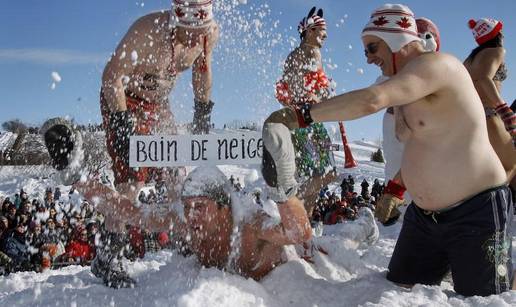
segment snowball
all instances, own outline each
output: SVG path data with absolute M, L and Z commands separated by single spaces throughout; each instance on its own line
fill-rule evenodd
M 57 83 L 61 82 L 62 79 L 58 72 L 55 72 L 55 71 L 51 73 L 52 78 L 55 83 Z
M 138 58 L 138 54 L 134 49 L 131 53 L 131 59 L 133 62 L 137 62 Z

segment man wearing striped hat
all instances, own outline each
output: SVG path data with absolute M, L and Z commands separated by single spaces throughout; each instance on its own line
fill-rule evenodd
M 117 192 L 134 199 L 145 182 L 153 180 L 161 180 L 167 183 L 168 199 L 174 201 L 179 199 L 179 192 L 176 187 L 181 185 L 185 175 L 184 169 L 163 170 L 154 168 L 129 168 L 129 139 L 131 135 L 176 134 L 177 130 L 168 99 L 179 74 L 191 68 L 194 105 L 193 132 L 197 134 L 209 133 L 210 117 L 213 104 L 210 98 L 212 81 L 211 66 L 211 55 L 219 35 L 219 29 L 213 18 L 212 0 L 174 0 L 172 8 L 143 16 L 136 21 L 122 39 L 103 71 L 100 98 L 100 102 L 103 124 L 106 134 L 106 146 L 111 159 Z M 80 160 L 82 139 L 66 120 L 58 118 L 46 122 L 42 130 L 49 153 L 56 168 L 65 171 L 74 166 L 73 161 Z M 92 265 L 92 272 L 103 280 L 106 285 L 116 288 L 134 286 L 134 280 L 130 278 L 118 261 L 125 244 L 125 236 L 113 231 L 104 238 L 105 245 L 98 249 L 97 256 Z
M 451 268 L 455 291 L 462 295 L 490 295 L 510 290 L 513 278 L 510 228 L 513 214 L 512 202 L 505 172 L 489 141 L 481 102 L 467 71 L 459 60 L 448 54 L 425 51 L 417 32 L 415 16 L 407 6 L 396 4 L 386 4 L 374 11 L 361 35 L 368 64 L 376 64 L 389 79 L 382 83 L 343 94 L 314 105 L 307 104 L 296 108 L 289 107 L 273 113 L 266 121 L 263 132 L 264 147 L 271 153 L 278 179 L 276 189 L 289 192 L 295 188 L 291 167 L 294 163 L 293 147 L 288 141 L 289 129 L 295 129 L 316 122 L 351 120 L 369 115 L 389 107 L 394 107 L 396 135 L 404 144 L 401 172 L 403 182 L 414 201 L 407 208 L 399 237 L 389 265 L 388 280 L 410 287 L 416 283 L 438 285 Z M 404 188 L 394 183 L 386 187 L 392 195 L 403 195 Z

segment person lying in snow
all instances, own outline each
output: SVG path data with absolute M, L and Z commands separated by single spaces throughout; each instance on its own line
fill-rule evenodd
M 64 131 L 57 139 L 63 138 L 63 142 L 53 142 L 52 146 L 69 146 L 62 153 L 68 156 L 66 160 L 69 164 L 60 170 L 58 178 L 66 184 L 72 184 L 91 203 L 96 205 L 96 210 L 104 214 L 107 230 L 114 233 L 123 233 L 126 229 L 126 225 L 135 225 L 153 232 L 167 231 L 172 230 L 175 235 L 172 239 L 178 242 L 185 242 L 188 249 L 194 253 L 203 266 L 224 269 L 258 280 L 269 273 L 272 269 L 286 260 L 283 254 L 283 246 L 293 244 L 301 244 L 311 239 L 312 232 L 306 211 L 301 200 L 296 197 L 298 189 L 292 189 L 286 193 L 280 188 L 270 186 L 268 197 L 278 204 L 279 218 L 267 214 L 256 201 L 252 193 L 236 192 L 224 174 L 217 167 L 199 167 L 191 172 L 182 185 L 180 199 L 170 204 L 155 204 L 148 206 L 138 204 L 135 197 L 119 192 L 94 180 L 79 180 L 84 171 L 76 165 L 84 165 L 84 154 L 73 157 L 74 153 L 82 151 L 79 132 L 63 119 L 54 122 L 60 129 L 49 127 L 45 131 Z M 101 259 L 104 248 L 100 247 L 92 264 L 92 273 L 103 277 L 106 285 L 116 288 L 135 286 L 135 281 L 128 276 L 117 259 Z M 295 167 L 278 170 L 277 174 L 274 166 L 266 161 L 262 169 L 269 180 L 277 180 L 272 177 L 290 177 L 294 175 Z M 94 265 L 97 261 L 110 262 L 105 266 Z M 272 137 L 266 130 L 264 137 L 268 139 Z M 98 272 L 97 270 L 107 268 L 108 272 Z M 120 245 L 116 240 L 109 243 Z M 244 215 L 241 208 L 247 208 Z M 299 191 L 307 190 L 300 186 Z
M 122 232 L 124 224 L 140 225 L 140 227 L 155 232 L 172 230 L 176 236 L 175 240 L 186 242 L 188 249 L 195 254 L 202 265 L 224 269 L 258 280 L 269 273 L 273 268 L 283 262 L 283 246 L 305 242 L 311 238 L 311 227 L 301 201 L 296 198 L 277 205 L 282 220 L 276 221 L 256 205 L 242 220 L 236 221 L 234 211 L 242 208 L 235 208 L 235 201 L 242 202 L 248 201 L 252 199 L 236 199 L 224 174 L 214 166 L 210 168 L 197 168 L 189 174 L 183 186 L 181 203 L 177 203 L 179 211 L 169 204 L 154 205 L 152 210 L 148 207 L 138 207 L 134 201 L 97 182 L 80 182 L 75 185 L 79 191 L 83 192 L 85 197 L 97 204 L 97 210 L 105 214 L 106 224 L 111 230 Z M 237 240 L 232 240 L 233 235 Z

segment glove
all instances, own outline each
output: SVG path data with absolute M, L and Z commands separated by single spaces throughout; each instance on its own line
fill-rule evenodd
M 129 165 L 129 144 L 130 136 L 135 134 L 135 128 L 136 120 L 131 112 L 127 111 L 120 111 L 111 113 L 109 119 L 109 124 L 110 130 L 114 132 L 115 136 L 112 146 L 114 151 L 119 158 L 125 163 L 123 164 Z
M 262 131 L 263 147 L 262 170 L 262 174 L 268 186 L 268 190 L 269 197 L 276 202 L 284 202 L 296 195 L 298 186 L 295 177 L 296 168 L 295 163 L 295 153 L 289 128 L 283 124 L 279 123 L 265 123 Z
M 307 103 L 302 104 L 293 107 L 287 107 L 272 113 L 267 119 L 264 123 L 279 123 L 285 125 L 289 130 L 300 128 L 305 128 L 309 126 L 313 121 L 310 114 L 311 104 Z
M 495 109 L 496 112 L 501 118 L 504 123 L 506 129 L 510 134 L 513 140 L 513 143 L 516 148 L 516 115 L 505 102 L 502 104 L 498 105 Z
M 194 99 L 194 105 L 193 128 L 193 134 L 208 134 L 211 123 L 211 115 L 212 109 L 214 105 L 214 102 L 210 100 L 209 102 L 201 102 L 200 100 Z
M 71 127 L 65 124 L 56 124 L 47 130 L 44 134 L 44 138 L 49 154 L 51 158 L 52 164 L 57 170 L 62 170 L 66 168 L 69 164 L 69 157 L 74 147 L 74 135 L 72 131 Z
M 406 190 L 404 187 L 394 181 L 390 180 L 384 190 L 384 194 L 380 197 L 376 205 L 375 213 L 375 217 L 382 223 L 386 226 L 393 224 L 397 220 L 401 214 L 397 208 L 404 204 L 403 195 Z

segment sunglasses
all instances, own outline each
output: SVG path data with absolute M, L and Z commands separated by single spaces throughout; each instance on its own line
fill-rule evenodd
M 377 51 L 378 53 L 379 46 L 378 42 L 371 42 L 373 43 L 369 43 L 366 45 L 366 49 L 364 51 L 366 58 L 369 54 L 374 55 Z

